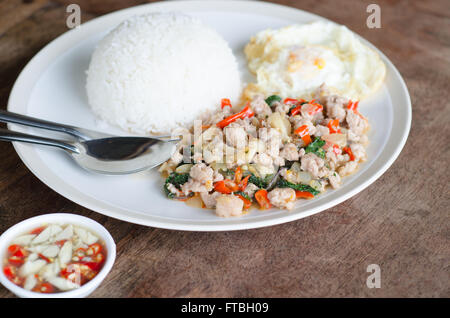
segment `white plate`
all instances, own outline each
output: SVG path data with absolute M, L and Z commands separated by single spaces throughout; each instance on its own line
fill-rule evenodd
M 385 83 L 377 93 L 360 103 L 360 110 L 368 117 L 372 127 L 368 152 L 369 160 L 363 164 L 357 173 L 344 179 L 344 184 L 340 189 L 326 192 L 313 200 L 299 202 L 294 211 L 277 210 L 261 211 L 254 210 L 240 218 L 219 218 L 210 210 L 192 208 L 183 203 L 167 200 L 162 191 L 163 181 L 156 170 L 135 175 L 110 177 L 87 172 L 80 168 L 62 151 L 15 142 L 15 149 L 28 168 L 49 187 L 69 199 L 87 208 L 121 220 L 156 227 L 183 230 L 208 231 L 247 229 L 277 224 L 302 218 L 335 206 L 361 191 L 383 174 L 398 156 L 408 136 L 411 119 L 411 104 L 408 91 L 401 76 L 389 60 L 378 50 L 387 67 L 387 75 Z M 278 28 L 289 24 L 310 22 L 324 19 L 318 16 L 292 8 L 262 2 L 244 1 L 172 1 L 144 5 L 115 12 L 90 21 L 62 35 L 45 47 L 32 59 L 19 76 L 11 93 L 8 105 L 9 110 L 63 123 L 115 133 L 122 133 L 117 129 L 106 127 L 100 130 L 88 106 L 85 91 L 85 72 L 95 45 L 109 30 L 131 15 L 154 11 L 181 11 L 199 18 L 205 23 L 215 28 L 230 44 L 238 58 L 245 80 L 251 79 L 246 66 L 242 48 L 256 32 L 268 28 Z M 13 129 L 34 132 L 38 131 L 10 124 Z

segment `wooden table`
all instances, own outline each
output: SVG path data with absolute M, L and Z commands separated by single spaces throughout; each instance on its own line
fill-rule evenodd
M 110 231 L 117 244 L 117 259 L 112 271 L 92 296 L 97 297 L 388 297 L 450 297 L 449 268 L 450 243 L 449 212 L 449 182 L 450 92 L 450 6 L 447 0 L 411 1 L 377 0 L 381 8 L 382 29 L 366 28 L 366 7 L 371 1 L 356 1 L 280 0 L 275 2 L 307 10 L 348 26 L 380 48 L 397 67 L 405 79 L 411 95 L 413 107 L 412 129 L 406 146 L 393 166 L 377 181 L 361 193 L 333 208 L 313 216 L 286 224 L 266 228 L 236 232 L 202 233 L 171 231 L 130 224 L 104 216 L 81 207 L 57 194 L 42 183 L 25 167 L 9 143 L 0 143 L 0 233 L 20 221 L 39 214 L 57 211 L 82 214 L 100 222 Z M 117 0 L 98 1 L 2 0 L 0 4 L 0 103 L 5 107 L 9 93 L 18 74 L 35 53 L 65 30 L 66 5 L 75 2 L 82 6 L 82 21 L 125 7 L 145 2 Z M 378 264 L 381 269 L 381 288 L 369 289 L 366 285 L 368 264 Z M 0 297 L 13 297 L 5 288 L 0 287 Z

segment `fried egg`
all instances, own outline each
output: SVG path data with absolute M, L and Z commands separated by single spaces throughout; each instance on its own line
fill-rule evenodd
M 293 97 L 310 98 L 321 85 L 325 84 L 331 92 L 356 100 L 361 100 L 379 88 L 385 77 L 386 69 L 384 64 L 376 52 L 362 43 L 348 28 L 329 22 L 318 21 L 310 24 L 289 26 L 278 30 L 265 30 L 255 35 L 245 47 L 245 51 L 250 71 L 256 75 L 256 83 L 250 83 L 246 88 L 244 94 L 246 98 L 251 99 L 256 93 L 261 93 L 267 96 L 275 94 L 287 97 Z

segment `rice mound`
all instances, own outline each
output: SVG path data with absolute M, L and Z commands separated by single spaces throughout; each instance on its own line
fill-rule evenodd
M 221 98 L 230 98 L 233 103 L 239 100 L 241 89 L 240 79 L 237 62 L 227 42 L 214 30 L 202 24 L 199 20 L 182 14 L 172 13 L 153 13 L 130 18 L 111 31 L 98 45 L 93 53 L 87 74 L 87 82 L 86 86 L 89 103 L 94 113 L 103 120 L 130 132 L 141 134 L 166 134 L 179 127 L 188 127 L 197 118 L 206 112 L 215 110 L 219 107 Z

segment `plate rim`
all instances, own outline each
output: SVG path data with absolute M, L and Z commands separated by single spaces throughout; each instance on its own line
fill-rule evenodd
M 173 230 L 194 231 L 223 231 L 253 229 L 290 222 L 324 211 L 341 203 L 365 189 L 385 173 L 397 158 L 405 145 L 411 127 L 412 111 L 410 95 L 404 80 L 397 69 L 384 53 L 358 34 L 352 31 L 357 37 L 376 51 L 386 65 L 387 72 L 392 71 L 394 77 L 400 86 L 400 93 L 406 102 L 405 112 L 401 112 L 403 119 L 401 128 L 395 120 L 396 127 L 391 127 L 391 133 L 382 151 L 372 164 L 378 164 L 378 169 L 372 166 L 352 182 L 361 181 L 341 195 L 335 197 L 331 196 L 327 202 L 311 208 L 306 211 L 301 211 L 301 207 L 280 216 L 267 215 L 257 220 L 237 218 L 228 218 L 226 222 L 211 224 L 207 221 L 179 220 L 146 214 L 145 219 L 142 215 L 124 208 L 105 204 L 102 200 L 96 200 L 66 183 L 58 176 L 53 173 L 44 173 L 38 168 L 46 166 L 34 151 L 34 147 L 14 142 L 13 146 L 22 161 L 33 174 L 47 186 L 67 199 L 93 211 L 116 219 L 142 225 Z M 14 84 L 9 97 L 7 109 L 13 111 L 15 105 L 24 105 L 26 110 L 31 91 L 23 95 L 23 91 L 27 86 L 33 88 L 36 81 L 52 62 L 43 63 L 39 65 L 49 52 L 58 57 L 79 43 L 86 33 L 92 34 L 96 30 L 105 30 L 105 20 L 114 20 L 115 16 L 124 15 L 133 12 L 139 13 L 142 8 L 149 11 L 156 11 L 160 9 L 168 11 L 192 11 L 223 10 L 237 12 L 265 13 L 272 16 L 289 15 L 294 17 L 300 14 L 305 14 L 315 20 L 321 20 L 335 22 L 315 14 L 299 9 L 272 3 L 234 0 L 216 0 L 212 1 L 177 1 L 149 3 L 112 12 L 83 23 L 80 27 L 67 31 L 53 40 L 41 49 L 27 64 L 20 73 Z M 396 118 L 395 114 L 400 112 L 399 107 L 393 107 L 393 118 Z M 397 128 L 396 141 L 392 137 L 394 128 Z M 391 153 L 386 158 L 388 145 Z M 365 174 L 369 174 L 368 178 L 361 180 Z M 17 125 L 7 124 L 11 128 Z M 33 71 L 38 68 L 42 71 Z M 137 215 L 130 215 L 130 212 Z

